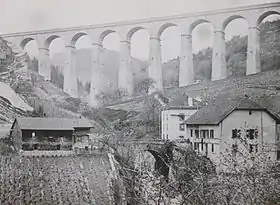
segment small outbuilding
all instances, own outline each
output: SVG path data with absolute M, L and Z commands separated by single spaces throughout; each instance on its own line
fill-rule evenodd
M 93 127 L 89 121 L 85 119 L 79 119 L 57 118 L 16 118 L 11 128 L 10 135 L 14 143 L 16 149 L 25 151 L 40 150 L 72 150 L 75 142 L 80 140 L 78 138 L 87 138 L 88 140 L 88 135 Z

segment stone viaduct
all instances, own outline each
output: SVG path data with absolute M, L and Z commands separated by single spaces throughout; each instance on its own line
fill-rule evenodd
M 161 42 L 160 37 L 164 30 L 172 26 L 176 26 L 180 29 L 181 35 L 181 41 L 179 85 L 180 87 L 189 85 L 193 83 L 194 79 L 192 44 L 192 30 L 200 24 L 206 22 L 211 23 L 214 29 L 213 57 L 212 58 L 212 80 L 218 80 L 226 77 L 225 36 L 225 29 L 231 21 L 240 18 L 245 19 L 248 23 L 249 34 L 248 39 L 247 64 L 246 73 L 248 75 L 260 72 L 260 33 L 259 24 L 268 16 L 274 14 L 280 14 L 280 3 L 277 2 L 250 6 L 238 7 L 220 10 L 186 14 L 174 16 L 154 18 L 143 20 L 96 25 L 46 30 L 14 33 L 1 35 L 3 38 L 14 43 L 15 45 L 24 49 L 25 45 L 32 40 L 36 40 L 39 48 L 39 72 L 46 80 L 50 80 L 50 66 L 49 47 L 52 41 L 57 38 L 62 38 L 65 43 L 65 52 L 67 52 L 67 59 L 65 63 L 64 74 L 64 91 L 73 96 L 77 95 L 77 75 L 75 65 L 75 45 L 77 40 L 84 35 L 88 35 L 92 43 L 92 64 L 90 98 L 91 103 L 94 107 L 97 102 L 95 96 L 103 90 L 102 83 L 104 80 L 104 74 L 100 60 L 100 52 L 102 48 L 103 39 L 109 34 L 115 32 L 120 36 L 120 62 L 118 84 L 119 89 L 126 89 L 130 95 L 133 90 L 132 72 L 131 65 L 131 51 L 130 44 L 131 38 L 135 32 L 142 29 L 146 29 L 149 33 L 150 37 L 150 53 L 148 74 L 155 82 L 152 91 L 157 90 L 163 90 L 161 54 Z

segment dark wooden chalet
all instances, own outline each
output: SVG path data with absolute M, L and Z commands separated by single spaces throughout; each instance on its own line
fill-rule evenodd
M 12 126 L 10 133 L 12 139 L 17 150 L 72 150 L 73 144 L 81 138 L 88 137 L 89 133 L 93 127 L 90 122 L 84 119 L 77 119 L 55 118 L 16 118 Z

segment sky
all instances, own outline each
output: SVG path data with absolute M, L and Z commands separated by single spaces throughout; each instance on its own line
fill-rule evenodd
M 274 2 L 280 1 L 278 0 L 101 0 L 6 0 L 1 0 L 0 15 L 0 33 L 5 33 L 65 27 L 98 24 L 126 20 L 132 20 L 160 16 L 165 16 L 207 10 L 226 8 L 236 6 Z M 179 55 L 180 51 L 180 35 L 178 27 L 170 27 L 161 35 L 162 43 L 162 57 L 163 61 L 171 60 Z M 195 53 L 200 50 L 207 47 L 212 46 L 213 41 L 212 28 L 211 24 L 200 24 L 193 32 L 193 52 Z M 133 35 L 132 40 L 132 56 L 139 58 L 147 61 L 149 53 L 149 37 L 146 30 L 140 30 Z M 226 38 L 229 39 L 234 35 L 245 35 L 248 33 L 246 20 L 235 20 L 228 25 L 226 32 Z M 114 50 L 119 50 L 119 38 L 117 34 L 110 34 L 104 40 L 103 47 Z M 63 51 L 64 47 L 63 40 L 59 39 L 52 42 L 50 49 L 51 55 Z M 90 39 L 86 36 L 79 39 L 75 48 L 83 48 L 90 47 Z M 25 49 L 32 55 L 38 55 L 38 50 L 35 42 L 30 42 Z

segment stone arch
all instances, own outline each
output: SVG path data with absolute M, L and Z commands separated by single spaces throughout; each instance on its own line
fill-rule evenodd
M 135 166 L 138 167 L 143 167 L 143 166 L 149 169 L 154 171 L 155 167 L 155 158 L 150 152 L 144 151 L 143 151 L 140 147 L 138 151 L 137 149 L 137 154 L 135 160 Z M 136 151 L 137 148 L 133 149 Z
M 157 33 L 157 37 L 159 37 L 160 38 L 162 34 L 167 28 L 176 26 L 177 28 L 178 26 L 179 25 L 172 23 L 166 23 L 162 25 L 159 29 Z
M 71 46 L 75 47 L 78 40 L 80 38 L 84 36 L 88 36 L 88 33 L 82 31 L 82 32 L 75 33 L 71 40 Z
M 116 31 L 111 29 L 109 29 L 104 31 L 100 34 L 99 38 L 99 42 L 102 46 L 105 37 L 112 33 L 116 33 Z
M 126 36 L 126 40 L 130 42 L 132 37 L 137 31 L 142 30 L 143 30 L 147 29 L 141 26 L 136 26 L 138 27 L 135 27 L 129 30 Z
M 25 38 L 21 41 L 20 46 L 24 51 L 25 47 L 30 41 L 34 40 L 37 41 L 35 39 L 31 37 L 26 37 L 28 38 Z
M 249 23 L 247 19 L 243 16 L 239 15 L 232 15 L 234 16 L 230 16 L 223 22 L 222 27 L 223 31 L 225 31 L 225 30 L 228 25 L 228 24 L 237 19 L 243 19 L 247 21 Z
M 191 34 L 194 29 L 199 25 L 203 23 L 210 23 L 214 28 L 214 24 L 210 21 L 206 19 L 199 19 L 195 21 L 190 25 L 189 30 L 189 34 Z
M 50 45 L 53 41 L 54 40 L 60 38 L 62 38 L 58 35 L 52 35 L 48 37 L 45 41 L 44 45 L 46 49 L 49 49 Z
M 280 16 L 280 12 L 278 11 L 268 11 L 260 15 L 258 19 L 257 18 L 256 26 L 259 26 L 264 19 L 269 16 L 272 15 L 276 14 Z
M 168 179 L 169 173 L 169 169 L 167 156 L 162 153 L 159 151 L 151 149 L 147 149 L 146 151 L 152 154 L 155 159 L 155 165 L 154 167 L 156 171 L 157 171 L 167 179 Z

